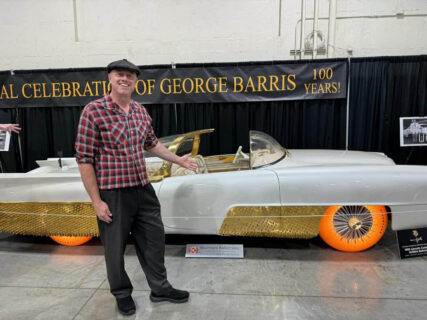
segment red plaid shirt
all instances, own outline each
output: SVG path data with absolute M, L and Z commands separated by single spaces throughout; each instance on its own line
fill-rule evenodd
M 124 113 L 114 101 L 108 93 L 106 96 L 90 103 L 83 109 L 80 119 L 75 146 L 77 163 L 90 163 L 94 165 L 99 189 L 108 189 L 129 187 L 139 185 L 145 185 L 149 183 L 143 151 L 154 147 L 158 142 L 151 125 L 152 120 L 144 107 L 140 104 L 132 100 L 128 114 Z

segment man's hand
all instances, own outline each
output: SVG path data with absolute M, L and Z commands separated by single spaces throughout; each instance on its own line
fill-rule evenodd
M 112 222 L 112 214 L 109 209 L 108 205 L 103 201 L 101 200 L 95 174 L 95 171 L 93 165 L 89 163 L 79 163 L 78 166 L 84 186 L 90 197 L 92 201 L 92 205 L 98 218 L 102 221 L 108 223 Z
M 189 158 L 192 154 L 183 155 L 185 156 L 180 157 L 170 151 L 166 148 L 159 142 L 156 145 L 150 149 L 148 149 L 148 151 L 158 157 L 170 162 L 175 163 L 187 169 L 189 169 L 193 171 L 196 171 L 198 167 L 197 163 L 193 160 Z
M 190 158 L 191 154 L 186 154 L 180 158 L 179 165 L 185 168 L 190 170 L 195 171 L 198 169 L 198 166 L 196 162 Z
M 110 211 L 108 206 L 104 201 L 100 200 L 99 202 L 93 203 L 93 206 L 95 210 L 95 212 L 99 219 L 107 223 L 113 222 L 112 221 L 112 214 Z
M 21 129 L 18 124 L 0 124 L 0 130 L 8 131 L 10 133 L 12 132 L 19 133 L 19 132 Z

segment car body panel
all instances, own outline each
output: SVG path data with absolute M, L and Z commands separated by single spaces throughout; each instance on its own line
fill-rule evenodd
M 388 205 L 427 204 L 427 190 L 426 186 L 427 172 L 427 167 L 409 166 L 372 166 L 366 165 L 362 166 L 347 165 L 349 166 L 319 166 L 297 167 L 274 169 L 280 181 L 280 189 L 282 202 L 291 205 L 309 204 L 314 205 L 352 205 L 356 204 L 377 205 Z
M 175 177 L 168 178 L 161 182 L 159 197 L 162 207 L 162 217 L 167 231 L 177 233 L 217 234 L 226 215 L 230 208 L 237 206 L 281 206 L 277 176 L 272 171 L 239 171 Z
M 0 174 L 0 181 L 1 189 L 0 202 L 35 202 L 39 201 L 66 202 L 80 202 L 91 201 L 84 187 L 79 173 L 76 167 L 73 173 L 48 173 L 48 172 L 37 174 Z
M 330 166 L 336 164 L 347 165 L 353 164 L 384 165 L 394 165 L 394 161 L 382 153 L 341 150 L 330 150 L 326 149 L 320 150 L 306 150 L 290 149 L 289 152 L 289 156 L 280 163 L 280 165 L 287 166 L 293 166 L 322 165 L 326 165 Z

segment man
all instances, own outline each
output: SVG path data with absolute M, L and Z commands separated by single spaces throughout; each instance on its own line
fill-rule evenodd
M 197 164 L 187 156 L 180 157 L 172 153 L 159 143 L 151 125 L 151 119 L 143 105 L 131 99 L 140 71 L 136 65 L 124 59 L 109 64 L 107 68 L 111 91 L 104 97 L 88 104 L 82 111 L 76 141 L 76 156 L 83 183 L 91 199 L 97 217 L 101 240 L 104 246 L 107 272 L 111 293 L 115 296 L 119 312 L 128 315 L 135 313 L 135 305 L 131 295 L 133 287 L 124 268 L 124 253 L 129 232 L 133 235 L 138 258 L 151 290 L 150 298 L 152 302 L 168 301 L 178 303 L 189 301 L 189 293 L 172 287 L 168 281 L 164 264 L 164 229 L 160 215 L 160 205 L 154 190 L 148 179 L 144 157 L 143 148 L 163 159 L 177 164 L 193 171 L 197 169 Z

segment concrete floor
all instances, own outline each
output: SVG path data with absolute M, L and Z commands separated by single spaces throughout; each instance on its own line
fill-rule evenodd
M 427 313 L 427 257 L 400 260 L 395 233 L 388 230 L 383 239 L 373 249 L 360 253 L 342 253 L 329 248 L 318 239 L 309 241 L 275 240 L 265 240 L 261 243 L 253 239 L 245 240 L 245 259 L 194 259 L 184 258 L 186 241 L 190 239 L 169 237 L 166 252 L 166 263 L 169 279 L 175 287 L 189 290 L 191 294 L 189 303 L 177 305 L 166 303 L 154 304 L 149 301 L 149 290 L 144 275 L 139 266 L 133 245 L 128 246 L 126 257 L 126 267 L 134 286 L 134 297 L 138 310 L 134 316 L 124 317 L 117 312 L 114 298 L 109 292 L 103 255 L 103 249 L 98 238 L 81 247 L 64 247 L 51 242 L 49 238 L 26 237 L 0 233 L 0 320 L 35 319 L 91 319 L 153 319 L 157 320 L 228 319 L 270 319 L 422 319 Z M 229 238 L 202 238 L 197 243 L 214 241 L 225 243 L 242 243 L 241 239 Z

